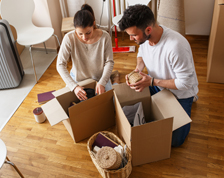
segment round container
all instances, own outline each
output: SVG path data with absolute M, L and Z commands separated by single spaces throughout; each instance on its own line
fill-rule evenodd
M 41 107 L 38 107 L 34 109 L 33 112 L 36 122 L 41 123 L 43 123 L 46 119 L 45 115 Z
M 141 74 L 137 73 L 139 72 L 132 71 L 129 75 L 128 73 L 128 80 L 130 84 L 133 84 L 141 80 L 142 78 Z
M 114 169 L 118 169 L 120 167 L 122 159 L 119 153 L 116 152 L 113 148 L 106 146 L 104 147 L 103 147 L 98 151 L 96 155 L 96 159 L 100 167 L 104 169 L 110 169 L 110 170 Z

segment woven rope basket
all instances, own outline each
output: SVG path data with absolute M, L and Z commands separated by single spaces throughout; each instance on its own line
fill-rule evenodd
M 131 173 L 132 169 L 131 160 L 131 153 L 129 149 L 127 147 L 126 153 L 127 151 L 127 157 L 128 163 L 123 168 L 116 170 L 110 170 L 101 168 L 97 162 L 95 155 L 92 151 L 93 150 L 92 146 L 97 136 L 100 132 L 99 132 L 95 134 L 88 140 L 87 144 L 87 148 L 91 158 L 94 164 L 103 178 L 128 178 Z M 102 131 L 101 133 L 102 133 L 109 138 L 123 147 L 126 145 L 114 134 L 114 133 L 106 131 Z
M 128 80 L 130 84 L 136 83 L 137 82 L 141 80 L 142 78 L 142 77 L 138 72 L 132 71 L 132 72 L 128 74 Z

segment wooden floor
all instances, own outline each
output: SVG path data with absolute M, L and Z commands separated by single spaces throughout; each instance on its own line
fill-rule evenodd
M 32 112 L 34 108 L 38 107 L 37 98 L 37 94 L 42 92 L 60 89 L 66 85 L 64 83 L 56 71 L 56 59 L 32 90 L 14 115 L 1 132 L 0 137 L 6 144 L 8 152 L 8 158 L 17 165 L 26 178 L 70 178 L 74 177 L 79 178 L 99 178 L 101 177 L 91 160 L 86 147 L 87 139 L 79 143 L 75 144 L 62 123 L 56 125 L 51 127 L 48 121 L 42 124 L 36 123 Z M 156 162 L 134 167 L 130 178 L 156 178 L 160 177 L 169 178 L 183 177 L 192 178 L 224 178 L 224 84 L 206 83 L 207 61 L 208 37 L 196 36 L 187 36 L 192 48 L 199 84 L 199 100 L 193 104 L 192 111 L 192 120 L 191 129 L 186 141 L 180 148 L 172 148 L 170 158 Z M 115 66 L 113 70 L 119 70 L 121 77 L 121 81 L 124 82 L 124 76 L 135 68 L 136 62 L 136 53 L 118 53 L 114 55 Z M 11 166 L 4 164 L 0 171 L 0 178 L 15 178 L 19 177 Z M 134 42 L 130 42 L 127 35 L 123 42 L 119 36 L 119 46 L 137 46 Z

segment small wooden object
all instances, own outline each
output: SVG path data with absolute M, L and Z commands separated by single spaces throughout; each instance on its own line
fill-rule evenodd
M 142 75 L 137 72 L 133 71 L 132 72 L 128 74 L 128 80 L 130 84 L 133 84 L 141 80 L 142 79 Z

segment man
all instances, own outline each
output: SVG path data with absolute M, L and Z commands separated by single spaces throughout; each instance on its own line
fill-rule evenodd
M 130 40 L 133 40 L 140 45 L 137 57 L 137 65 L 134 71 L 138 71 L 143 77 L 140 81 L 134 84 L 129 84 L 127 75 L 126 77 L 126 82 L 131 88 L 140 93 L 145 87 L 150 87 L 151 96 L 156 93 L 165 88 L 171 91 L 176 97 L 179 102 L 190 117 L 191 113 L 191 107 L 193 102 L 194 96 L 197 96 L 198 90 L 198 82 L 195 70 L 191 48 L 187 40 L 180 34 L 164 26 L 157 24 L 150 8 L 144 5 L 137 5 L 131 6 L 127 9 L 126 9 L 122 18 L 119 23 L 119 28 L 123 31 L 125 30 L 130 36 Z M 176 147 L 182 145 L 190 130 L 190 123 L 174 131 L 172 138 L 172 146 Z M 141 72 L 144 68 L 147 67 L 148 75 Z

